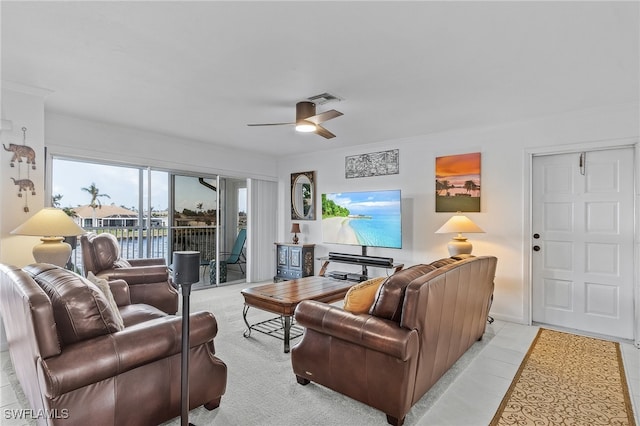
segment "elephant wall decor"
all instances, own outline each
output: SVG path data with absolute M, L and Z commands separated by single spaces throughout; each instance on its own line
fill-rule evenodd
M 22 191 L 27 192 L 27 191 L 31 191 L 31 195 L 36 195 L 34 182 L 29 179 L 22 179 L 16 180 L 15 178 L 11 177 L 11 178 L 15 185 L 19 186 L 18 191 L 18 197 L 22 197 Z
M 26 136 L 27 128 L 22 126 L 23 137 L 23 141 L 22 145 L 10 143 L 8 147 L 3 143 L 3 147 L 5 151 L 12 152 L 13 154 L 10 160 L 10 166 L 16 170 L 16 177 L 9 177 L 18 188 L 17 197 L 24 199 L 24 204 L 23 211 L 28 214 L 29 210 L 28 199 L 29 195 L 36 195 L 35 185 L 33 180 L 30 179 L 30 171 L 36 169 L 36 153 L 32 147 L 26 145 Z M 17 168 L 15 163 L 19 163 Z
M 31 164 L 32 169 L 36 170 L 36 165 L 35 161 L 36 155 L 34 150 L 30 147 L 25 145 L 21 145 L 10 143 L 8 149 L 3 143 L 3 146 L 6 151 L 13 152 L 13 156 L 10 161 L 11 167 L 15 167 L 15 162 L 22 162 L 22 158 L 25 158 L 27 164 Z

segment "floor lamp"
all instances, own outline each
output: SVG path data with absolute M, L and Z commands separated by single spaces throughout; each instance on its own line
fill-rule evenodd
M 173 253 L 173 282 L 181 287 L 182 297 L 183 301 L 182 308 L 182 338 L 181 361 L 181 426 L 188 426 L 192 424 L 188 422 L 189 412 L 189 317 L 191 285 L 199 281 L 200 255 L 199 251 L 177 251 Z

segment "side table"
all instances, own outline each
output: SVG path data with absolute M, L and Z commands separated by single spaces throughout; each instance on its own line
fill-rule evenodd
M 302 278 L 314 275 L 314 252 L 315 244 L 275 243 L 276 247 L 276 274 L 274 277 L 274 282 L 281 280 L 289 280 Z

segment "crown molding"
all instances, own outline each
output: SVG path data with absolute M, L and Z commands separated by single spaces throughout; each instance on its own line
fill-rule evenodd
M 26 85 L 21 83 L 3 80 L 0 82 L 2 90 L 10 90 L 16 92 L 37 96 L 44 98 L 55 92 L 49 89 Z

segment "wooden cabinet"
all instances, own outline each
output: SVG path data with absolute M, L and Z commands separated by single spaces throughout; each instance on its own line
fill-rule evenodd
M 314 275 L 314 244 L 276 243 L 276 274 L 273 281 L 296 279 Z

